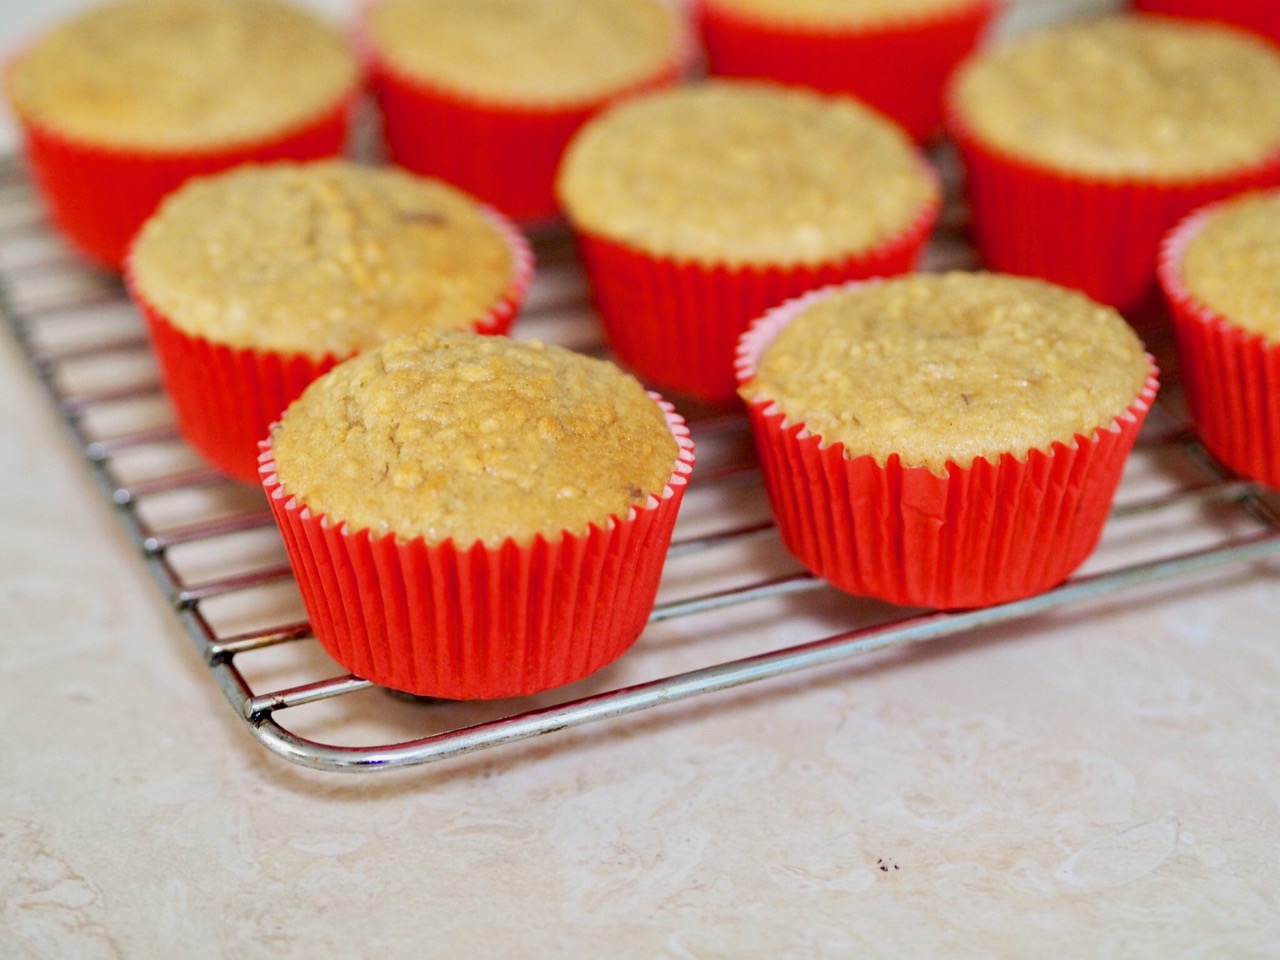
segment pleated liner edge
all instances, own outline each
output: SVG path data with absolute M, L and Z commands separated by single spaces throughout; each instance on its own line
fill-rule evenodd
M 881 467 L 872 456 L 846 457 L 842 443 L 827 446 L 800 423 L 790 423 L 769 399 L 747 404 L 771 504 L 785 545 L 808 569 L 845 591 L 910 606 L 952 609 L 984 606 L 1032 595 L 1062 582 L 1093 550 L 1102 532 L 1125 462 L 1158 389 L 1158 370 L 1148 354 L 1150 373 L 1137 398 L 1117 420 L 1088 436 L 1077 435 L 1071 445 L 1055 442 L 1050 452 L 1032 450 L 1022 458 L 1006 453 L 995 464 L 979 457 L 967 468 L 948 462 L 946 477 L 922 467 L 903 467 L 895 454 Z M 792 301 L 761 318 L 741 340 L 737 368 L 740 383 L 751 379 L 762 351 L 802 309 L 834 292 L 829 288 Z
M 649 619 L 675 521 L 694 460 L 693 445 L 682 417 L 654 393 L 679 447 L 674 469 L 665 489 L 640 507 L 580 535 L 565 532 L 553 540 L 540 536 L 524 546 L 509 538 L 496 548 L 477 542 L 463 547 L 450 541 L 428 546 L 421 537 L 403 542 L 393 534 L 375 537 L 366 529 L 352 532 L 309 510 L 279 484 L 270 443 L 263 442 L 259 473 L 279 527 L 317 639 L 341 666 L 377 684 L 421 695 L 460 700 L 489 699 L 529 694 L 577 681 L 616 660 L 638 639 Z

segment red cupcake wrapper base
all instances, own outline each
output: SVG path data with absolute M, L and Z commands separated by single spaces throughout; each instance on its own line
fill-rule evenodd
M 1280 151 L 1248 169 L 1197 180 L 1161 183 L 1092 179 L 1060 172 L 1017 159 L 982 142 L 952 110 L 947 122 L 964 160 L 974 242 L 987 267 L 998 271 L 1040 277 L 1081 291 L 1132 316 L 1159 302 L 1154 270 L 1161 236 L 1184 215 L 1204 204 L 1254 187 L 1280 185 Z
M 1280 44 L 1280 6 L 1272 0 L 1134 0 L 1133 6 L 1138 11 L 1214 21 L 1250 30 L 1275 43 Z
M 700 0 L 699 17 L 712 75 L 772 79 L 828 92 L 851 94 L 898 122 L 918 141 L 925 141 L 938 131 L 942 115 L 942 91 L 952 70 L 975 46 L 994 16 L 994 0 L 978 0 L 932 17 L 924 16 L 860 28 L 827 29 L 770 23 L 722 6 L 717 0 Z
M 1241 475 L 1280 489 L 1280 344 L 1269 342 L 1263 335 L 1246 331 L 1196 299 L 1187 288 L 1180 269 L 1187 246 L 1219 208 L 1215 204 L 1185 219 L 1162 244 L 1158 276 L 1172 312 L 1184 391 L 1194 427 L 1207 448 L 1225 466 Z
M 648 623 L 670 538 L 693 461 L 693 448 L 682 419 L 662 403 L 681 450 L 675 472 L 662 496 L 601 528 L 592 526 L 585 535 L 563 534 L 553 542 L 539 537 L 526 546 L 509 539 L 496 548 L 399 540 L 392 534 L 375 539 L 367 530 L 352 533 L 309 511 L 279 485 L 269 444 L 263 443 L 262 480 L 285 543 L 316 637 L 334 659 L 360 677 L 413 694 L 460 700 L 489 699 L 530 694 L 577 681 L 619 658 L 635 641 Z
M 269 427 L 304 388 L 343 359 L 330 355 L 318 359 L 305 355 L 229 347 L 183 332 L 147 302 L 134 296 L 148 325 L 151 342 L 180 432 L 191 446 L 221 472 L 247 483 L 257 482 L 257 450 Z
M 980 607 L 1033 595 L 1060 583 L 1088 557 L 1099 539 L 1126 461 L 1158 388 L 1154 363 L 1148 356 L 1152 372 L 1139 396 L 1123 415 L 1088 437 L 1077 435 L 1071 445 L 1054 443 L 1050 452 L 1032 450 L 1022 459 L 1006 453 L 995 464 L 979 457 L 967 468 L 948 463 L 946 477 L 921 467 L 904 467 L 895 454 L 882 467 L 872 456 L 846 457 L 842 443 L 827 446 L 801 424 L 789 424 L 769 399 L 747 405 L 769 497 L 784 545 L 810 570 L 844 591 L 904 605 L 945 609 Z M 758 358 L 775 336 L 816 295 L 769 314 L 744 337 L 739 354 L 739 377 L 744 383 L 754 376 Z
M 21 119 L 28 165 L 56 225 L 72 246 L 90 261 L 112 270 L 121 269 L 131 238 L 164 197 L 192 176 L 212 173 L 244 163 L 289 159 L 308 160 L 340 155 L 346 142 L 353 93 L 313 121 L 281 136 L 225 149 L 192 152 L 134 151 L 97 146 L 63 136 L 41 124 Z
M 771 267 L 713 265 L 652 254 L 589 232 L 579 232 L 579 246 L 591 284 L 593 298 L 614 354 L 641 378 L 664 389 L 714 403 L 723 403 L 736 398 L 733 359 L 738 337 L 751 321 L 768 309 L 809 290 L 847 280 L 900 274 L 913 270 L 938 216 L 937 204 L 929 204 L 901 234 L 863 254 L 814 265 L 801 264 Z
M 677 82 L 682 68 L 675 62 L 654 78 L 600 100 L 560 106 L 506 106 L 472 98 L 409 77 L 372 52 L 368 64 L 371 86 L 382 113 L 384 137 L 391 160 L 409 170 L 448 181 L 523 224 L 553 219 L 560 214 L 553 183 L 560 160 L 571 138 L 587 120 L 616 99 Z
M 258 468 L 259 443 L 268 435 L 270 426 L 309 384 L 345 358 L 329 355 L 318 358 L 304 353 L 230 347 L 181 330 L 144 297 L 129 273 L 126 278 L 131 296 L 145 318 L 161 375 L 182 436 L 217 469 L 239 480 L 256 485 L 260 480 Z M 509 329 L 531 280 L 534 265 L 528 242 L 508 221 L 491 211 L 486 213 L 512 248 L 513 278 L 499 301 L 469 328 L 481 334 L 504 334 Z

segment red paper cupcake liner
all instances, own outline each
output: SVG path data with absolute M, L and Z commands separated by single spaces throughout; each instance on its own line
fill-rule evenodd
M 1147 182 L 1124 179 L 1105 180 L 1053 170 L 1013 156 L 982 141 L 952 108 L 947 116 L 948 127 L 963 156 L 974 243 L 988 268 L 1002 272 L 1035 276 L 1076 289 L 1133 317 L 1159 300 L 1154 270 L 1162 235 L 1183 216 L 1202 205 L 1256 187 L 1280 185 L 1280 150 L 1249 168 L 1195 180 Z
M 924 468 L 903 466 L 895 454 L 882 466 L 872 456 L 847 457 L 841 443 L 827 445 L 800 423 L 790 423 L 771 400 L 761 399 L 747 405 L 770 501 L 785 547 L 810 570 L 842 590 L 904 605 L 948 609 L 985 606 L 1029 596 L 1060 584 L 1095 549 L 1128 456 L 1158 389 L 1157 370 L 1149 354 L 1150 374 L 1138 397 L 1117 420 L 1089 436 L 1077 434 L 1071 444 L 1055 442 L 1049 452 L 1032 450 L 1022 458 L 1006 453 L 995 463 L 979 457 L 967 468 L 948 462 L 946 477 Z M 754 377 L 760 356 L 777 335 L 806 308 L 840 290 L 857 289 L 858 283 L 808 294 L 766 314 L 742 337 L 736 366 L 742 384 Z
M 361 49 L 370 84 L 381 114 L 385 142 L 391 161 L 414 172 L 445 179 L 523 224 L 555 219 L 561 213 L 554 192 L 555 174 L 570 139 L 589 118 L 619 99 L 677 83 L 692 58 L 692 48 L 683 35 L 676 56 L 656 75 L 603 97 L 584 102 L 509 105 L 472 96 L 408 75 L 379 54 L 365 31 L 357 31 L 357 46 Z
M 420 695 L 461 700 L 489 699 L 530 694 L 579 680 L 617 659 L 635 642 L 648 623 L 670 539 L 694 457 L 689 431 L 671 406 L 654 394 L 679 445 L 678 457 L 667 486 L 644 505 L 580 535 L 567 532 L 552 540 L 539 536 L 526 546 L 507 538 L 499 547 L 401 540 L 393 534 L 375 538 L 367 528 L 357 531 L 313 513 L 280 485 L 269 441 L 262 444 L 261 479 L 284 540 L 316 638 L 341 666 L 377 684 Z
M 127 263 L 126 281 L 131 295 L 146 321 L 163 382 L 182 436 L 217 469 L 241 481 L 258 484 L 258 444 L 268 435 L 270 426 L 310 383 L 345 358 L 329 354 L 318 358 L 304 353 L 233 347 L 182 331 L 139 290 Z M 505 334 L 519 309 L 533 274 L 533 258 L 528 242 L 505 218 L 487 209 L 485 213 L 506 239 L 513 253 L 513 276 L 503 296 L 469 328 L 481 334 Z
M 712 403 L 723 403 L 736 397 L 733 361 L 738 337 L 751 321 L 766 310 L 808 290 L 848 280 L 905 273 L 913 270 L 939 215 L 935 201 L 923 207 L 906 229 L 866 252 L 823 263 L 770 266 L 708 264 L 689 259 L 660 256 L 585 230 L 577 237 L 596 305 L 611 348 L 620 361 L 647 382 Z
M 1183 257 L 1192 240 L 1221 207 L 1216 203 L 1185 218 L 1167 236 L 1160 249 L 1158 272 L 1161 287 L 1171 308 L 1184 391 L 1194 427 L 1207 448 L 1222 464 L 1241 475 L 1280 489 L 1280 344 L 1269 342 L 1263 334 L 1250 333 L 1196 299 L 1187 287 L 1182 272 Z
M 923 142 L 937 132 L 942 119 L 942 93 L 949 75 L 978 42 L 996 12 L 996 0 L 973 0 L 952 10 L 911 17 L 898 16 L 890 23 L 830 29 L 774 23 L 726 7 L 716 0 L 701 0 L 697 9 L 711 74 L 732 77 L 764 78 L 811 87 L 823 92 L 852 94 L 901 124 L 912 137 Z
M 91 261 L 112 271 L 121 269 L 131 239 L 163 198 L 192 176 L 211 173 L 249 162 L 320 159 L 342 153 L 346 143 L 350 112 L 356 95 L 353 90 L 319 116 L 277 137 L 203 151 L 130 150 L 101 146 L 63 135 L 41 123 L 19 116 L 29 168 L 56 226 L 74 248 Z
M 1213 21 L 1246 29 L 1258 34 L 1274 43 L 1280 44 L 1280 5 L 1272 0 L 1133 0 L 1133 7 L 1138 11 Z

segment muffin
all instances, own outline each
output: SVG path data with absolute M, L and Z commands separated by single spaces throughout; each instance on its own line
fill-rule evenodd
M 1205 203 L 1254 186 L 1280 183 L 1280 52 L 1242 31 L 1162 17 L 1096 18 L 1046 30 L 976 57 L 958 71 L 949 95 L 949 122 L 965 161 L 975 241 L 987 264 L 994 269 L 1038 276 L 1073 287 L 1128 312 L 1141 311 L 1154 291 L 1155 256 L 1161 235 L 1184 214 Z
M 310 159 L 338 154 L 344 148 L 349 108 L 358 88 L 358 66 L 335 31 L 314 17 L 275 0 L 115 0 L 72 17 L 19 53 L 7 73 L 6 91 L 22 130 L 28 162 L 56 224 L 76 249 L 100 265 L 118 269 L 132 235 L 165 195 L 192 175 L 217 171 L 251 160 Z
M 362 35 L 373 90 L 381 110 L 390 158 L 409 169 L 448 180 L 524 223 L 557 216 L 553 185 L 556 167 L 571 136 L 589 117 L 620 96 L 675 82 L 690 56 L 685 26 L 662 0 L 521 0 L 378 0 L 366 10 Z
M 1194 212 L 1169 233 L 1161 247 L 1159 278 L 1174 318 L 1182 379 L 1192 420 L 1207 448 L 1230 470 L 1280 488 L 1280 190 L 1247 194 Z
M 1280 7 L 1271 0 L 1133 0 L 1133 7 L 1139 11 L 1213 21 L 1249 30 L 1275 43 L 1280 45 Z
M 532 262 L 527 243 L 505 219 L 449 185 L 389 168 L 364 167 L 342 161 L 247 166 L 190 182 L 169 197 L 139 233 L 127 263 L 127 284 L 147 322 L 163 378 L 183 436 L 216 467 L 239 479 L 257 483 L 258 444 L 286 406 L 313 379 L 340 360 L 400 335 L 427 329 L 505 333 L 531 280 Z
M 609 343 L 619 358 L 645 380 L 715 403 L 734 398 L 733 355 L 736 339 L 752 318 L 788 297 L 831 282 L 911 270 L 938 216 L 939 188 L 936 176 L 900 129 L 857 101 L 758 82 L 716 81 L 635 98 L 612 108 L 588 124 L 571 144 L 558 177 L 558 193 L 576 234 Z
M 928 140 L 940 127 L 942 92 L 949 74 L 976 45 L 995 14 L 996 0 L 723 0 L 699 0 L 698 13 L 712 75 L 767 78 L 828 92 L 852 94 L 898 122 L 917 140 Z
M 1121 315 L 1073 291 L 1037 280 L 980 273 L 953 273 L 857 283 L 814 292 L 766 313 L 741 339 L 737 370 L 779 530 L 787 547 L 805 566 L 843 590 L 911 606 L 961 608 L 1010 601 L 1053 587 L 1083 562 L 1099 538 L 1128 454 L 1157 390 L 1155 365 Z
M 318 639 L 341 665 L 376 683 L 422 695 L 453 699 L 485 699 L 533 693 L 585 677 L 623 654 L 648 622 L 669 540 L 693 460 L 693 447 L 679 415 L 614 365 L 551 346 L 464 334 L 428 332 L 396 340 L 342 364 L 314 382 L 288 410 L 263 447 L 261 474 Z

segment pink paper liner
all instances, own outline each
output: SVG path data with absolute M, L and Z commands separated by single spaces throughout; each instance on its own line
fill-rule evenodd
M 1274 43 L 1280 44 L 1280 5 L 1272 0 L 1133 0 L 1133 7 L 1138 11 L 1213 21 L 1249 30 Z
M 667 486 L 643 505 L 581 535 L 565 532 L 553 540 L 540 535 L 526 546 L 507 538 L 499 547 L 400 540 L 393 534 L 377 537 L 312 512 L 278 482 L 270 441 L 262 443 L 260 477 L 282 534 L 316 638 L 340 665 L 371 682 L 420 695 L 460 700 L 490 699 L 530 694 L 573 682 L 616 660 L 635 642 L 648 623 L 675 520 L 694 460 L 693 444 L 682 418 L 656 394 L 650 394 L 662 408 L 680 450 Z
M 1220 203 L 1202 209 L 1183 219 L 1166 237 L 1160 249 L 1158 274 L 1162 290 L 1171 308 L 1184 391 L 1194 427 L 1207 448 L 1222 464 L 1241 475 L 1280 489 L 1280 344 L 1270 342 L 1263 334 L 1249 332 L 1195 298 L 1186 285 L 1182 272 L 1182 260 L 1191 241 L 1222 207 Z
M 524 225 L 554 219 L 561 213 L 553 190 L 560 159 L 572 137 L 590 118 L 617 100 L 677 83 L 692 59 L 692 47 L 682 34 L 672 60 L 653 76 L 602 97 L 582 101 L 531 106 L 505 104 L 476 97 L 409 75 L 380 54 L 363 26 L 356 31 L 356 46 L 361 50 L 369 82 L 381 114 L 384 138 L 391 161 L 410 170 L 442 179 L 455 184 Z
M 712 403 L 723 403 L 737 396 L 732 363 L 738 336 L 763 311 L 808 290 L 847 280 L 899 274 L 913 270 L 938 218 L 937 201 L 926 204 L 903 231 L 865 252 L 818 264 L 762 265 L 727 265 L 659 255 L 585 230 L 578 230 L 579 247 L 590 283 L 593 299 L 611 348 L 620 361 L 647 382 Z
M 1054 443 L 1049 452 L 1032 450 L 1021 459 L 1009 452 L 994 463 L 979 457 L 967 468 L 948 462 L 946 477 L 924 468 L 903 466 L 895 454 L 881 467 L 872 456 L 847 457 L 840 442 L 828 446 L 801 423 L 790 423 L 772 400 L 760 398 L 747 406 L 770 502 L 785 547 L 810 570 L 842 590 L 903 605 L 947 609 L 979 607 L 1030 596 L 1059 584 L 1089 556 L 1101 535 L 1125 462 L 1158 389 L 1158 370 L 1149 354 L 1150 375 L 1133 404 L 1112 423 L 1088 436 L 1077 434 L 1071 444 Z M 808 307 L 840 291 L 857 289 L 861 283 L 812 292 L 765 314 L 741 337 L 736 374 L 743 385 L 755 376 L 759 358 L 780 332 Z
M 995 15 L 996 0 L 974 0 L 966 5 L 930 16 L 897 17 L 884 24 L 827 29 L 769 22 L 726 7 L 714 0 L 700 0 L 697 9 L 711 75 L 762 78 L 811 87 L 823 92 L 852 94 L 898 122 L 916 141 L 925 141 L 938 131 L 942 116 L 942 92 L 952 71 L 975 46 Z
M 270 427 L 309 384 L 346 357 L 227 346 L 181 330 L 138 289 L 130 263 L 126 261 L 126 282 L 131 296 L 146 322 L 163 382 L 182 436 L 217 469 L 239 480 L 256 485 L 260 481 L 258 469 L 259 443 L 267 436 Z M 510 245 L 513 259 L 512 278 L 500 299 L 469 327 L 476 333 L 505 335 L 521 305 L 533 275 L 533 256 L 527 240 L 506 218 L 487 208 L 484 212 Z
M 963 157 L 973 240 L 986 265 L 996 271 L 1040 277 L 1081 291 L 1132 316 L 1158 301 L 1155 273 L 1157 250 L 1163 233 L 1187 213 L 1204 204 L 1252 188 L 1280 184 L 1280 149 L 1255 165 L 1228 173 L 1191 180 L 1148 182 L 1126 179 L 1107 180 L 1057 171 L 1013 156 L 982 141 L 951 106 L 947 118 L 948 128 Z
M 357 93 L 353 89 L 315 118 L 275 137 L 203 151 L 131 150 L 101 146 L 63 135 L 45 125 L 19 115 L 27 162 L 56 227 L 78 252 L 94 263 L 114 271 L 121 269 L 131 239 L 164 197 L 192 176 L 220 171 L 245 163 L 286 159 L 307 160 L 339 155 L 345 149 L 350 113 Z

